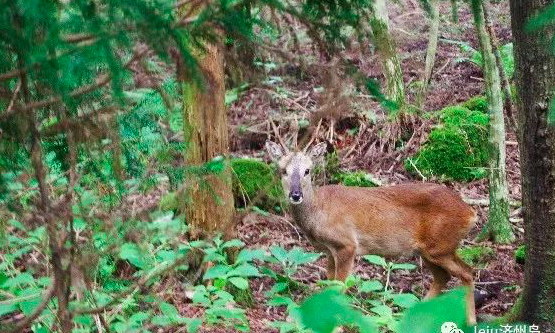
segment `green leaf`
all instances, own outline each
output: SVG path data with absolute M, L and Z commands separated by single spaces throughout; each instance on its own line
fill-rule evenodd
M 419 298 L 414 295 L 409 293 L 402 293 L 400 294 L 395 294 L 392 296 L 393 302 L 396 305 L 403 308 L 409 308 L 419 302 Z
M 389 307 L 385 305 L 381 304 L 382 305 L 375 306 L 370 309 L 373 312 L 377 314 L 382 317 L 387 318 L 391 318 L 393 315 L 392 309 Z
M 282 262 L 286 262 L 288 258 L 287 257 L 287 250 L 286 250 L 280 246 L 273 246 L 271 247 L 270 248 L 270 252 L 278 261 Z
M 176 318 L 180 317 L 179 313 L 176 307 L 175 306 L 166 302 L 164 302 L 159 305 L 159 307 L 160 309 L 163 314 L 171 318 Z
M 231 267 L 226 265 L 215 265 L 217 266 L 210 267 L 205 273 L 203 277 L 203 281 L 204 280 L 212 279 L 225 276 L 231 269 Z
M 287 258 L 288 257 L 289 261 L 290 261 L 295 264 L 300 265 L 313 262 L 319 258 L 320 254 L 318 253 L 306 252 L 301 249 L 302 248 L 296 247 L 289 251 Z
M 262 249 L 242 249 L 239 253 L 236 259 L 236 263 L 240 263 L 249 262 L 256 259 L 256 260 L 265 261 L 267 257 L 267 252 Z
M 377 255 L 366 255 L 362 257 L 372 264 L 380 266 L 384 268 L 387 268 L 387 264 L 386 260 L 382 257 Z
M 446 322 L 451 322 L 458 326 L 460 329 L 465 330 L 466 326 L 466 301 L 465 301 L 467 290 L 466 288 L 459 288 L 427 301 L 420 302 L 407 310 L 399 325 L 399 332 L 425 333 L 434 332 L 441 332 L 441 325 Z
M 232 239 L 232 240 L 225 242 L 222 246 L 222 248 L 237 247 L 242 247 L 246 245 L 240 240 L 238 239 Z
M 359 289 L 359 292 L 367 292 L 365 293 L 371 292 L 378 291 L 383 289 L 383 286 L 381 282 L 376 280 L 372 280 L 368 281 L 363 281 Z
M 141 253 L 137 245 L 133 243 L 126 243 L 121 246 L 120 252 L 120 258 L 127 261 L 139 269 L 143 269 L 147 267 L 147 264 L 145 260 L 145 255 Z
M 348 325 L 358 326 L 361 333 L 377 332 L 377 329 L 373 322 L 369 320 L 359 311 L 355 310 L 350 304 L 349 298 L 335 290 L 329 289 L 310 297 L 299 307 L 302 323 L 308 328 L 319 333 L 331 333 L 337 326 Z
M 227 275 L 232 276 L 252 277 L 256 277 L 261 276 L 261 275 L 259 271 L 256 267 L 252 265 L 247 263 L 244 263 L 234 269 Z
M 229 279 L 229 283 L 230 282 L 238 288 L 242 290 L 245 290 L 249 288 L 249 283 L 247 279 L 240 277 L 232 277 L 230 278 Z
M 186 318 L 185 322 L 186 322 L 187 333 L 196 333 L 200 327 L 202 323 L 202 319 L 198 318 Z
M 412 270 L 416 269 L 417 266 L 413 264 L 407 263 L 396 264 L 394 263 L 391 268 L 393 270 Z
M 31 314 L 35 309 L 42 301 L 42 294 L 43 290 L 33 287 L 31 287 L 24 290 L 18 294 L 18 298 L 25 297 L 24 301 L 18 303 L 19 307 L 24 314 L 27 315 Z M 29 296 L 31 298 L 28 298 L 25 296 Z

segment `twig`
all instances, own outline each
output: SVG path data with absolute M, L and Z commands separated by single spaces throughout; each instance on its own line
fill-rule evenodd
M 323 120 L 321 117 L 316 128 L 311 138 L 303 150 L 304 151 L 306 151 L 308 148 L 313 142 L 317 136 L 321 125 Z
M 274 134 L 280 143 L 283 148 L 286 152 L 289 152 L 289 150 L 285 144 L 280 134 L 279 135 L 279 131 L 274 122 L 272 118 L 271 119 L 270 117 L 269 122 L 273 130 Z
M 12 112 L 15 101 L 19 93 L 21 86 L 21 79 L 18 83 L 14 92 L 6 110 L 2 115 L 2 117 L 6 117 L 10 115 Z

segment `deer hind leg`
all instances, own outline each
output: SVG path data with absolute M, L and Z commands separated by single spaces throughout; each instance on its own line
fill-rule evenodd
M 431 271 L 433 276 L 433 281 L 424 299 L 429 299 L 435 297 L 440 294 L 445 287 L 450 278 L 450 274 L 446 270 L 440 266 L 433 263 L 427 259 L 423 258 L 426 265 Z
M 343 281 L 347 278 L 353 268 L 356 250 L 356 247 L 353 245 L 345 245 L 340 248 L 336 248 L 332 253 L 334 257 L 335 268 L 335 272 L 334 277 L 336 280 Z
M 451 275 L 459 278 L 464 286 L 468 287 L 467 296 L 467 320 L 470 325 L 476 324 L 475 306 L 474 297 L 474 289 L 473 272 L 472 268 L 468 265 L 454 253 L 451 255 L 443 256 L 439 258 L 434 258 L 433 263 L 443 268 Z

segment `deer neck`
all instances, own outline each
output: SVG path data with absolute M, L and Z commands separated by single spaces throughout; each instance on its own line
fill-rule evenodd
M 310 229 L 311 225 L 313 225 L 313 220 L 315 215 L 316 207 L 316 201 L 312 192 L 310 195 L 305 195 L 305 196 L 301 204 L 291 205 L 291 212 L 294 220 L 297 225 L 304 229 Z

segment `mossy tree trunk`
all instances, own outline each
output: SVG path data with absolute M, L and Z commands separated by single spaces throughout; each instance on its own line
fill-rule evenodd
M 424 105 L 424 101 L 429 84 L 431 79 L 436 56 L 437 46 L 439 31 L 439 23 L 440 19 L 439 12 L 439 5 L 438 0 L 430 0 L 431 11 L 430 16 L 430 24 L 427 50 L 426 54 L 424 75 L 421 89 L 418 96 L 418 106 L 421 107 Z
M 522 197 L 526 252 L 524 287 L 519 306 L 515 306 L 516 319 L 532 324 L 540 325 L 540 332 L 554 332 L 555 326 L 555 127 L 547 121 L 550 105 L 553 101 L 555 85 L 555 57 L 551 43 L 555 30 L 551 27 L 541 31 L 531 31 L 525 28 L 530 19 L 554 5 L 555 1 L 535 0 L 510 0 L 515 59 L 515 76 L 516 80 L 521 167 L 522 175 Z
M 221 45 L 206 43 L 198 56 L 203 79 L 202 86 L 197 85 L 191 77 L 184 77 L 182 82 L 183 104 L 183 113 L 186 148 L 186 166 L 197 166 L 207 162 L 218 156 L 226 156 L 229 151 L 229 141 L 227 119 L 225 104 L 224 67 Z M 231 182 L 231 171 L 228 163 L 224 161 L 225 165 L 223 172 L 197 177 L 188 174 L 182 203 L 190 233 L 193 238 L 211 236 L 218 232 L 226 233 L 231 225 L 234 211 L 234 206 Z
M 500 76 L 490 38 L 486 28 L 481 0 L 472 0 L 474 15 L 474 22 L 484 63 L 483 69 L 485 82 L 486 95 L 489 106 L 489 131 L 488 135 L 489 149 L 489 190 L 490 204 L 488 221 L 478 238 L 483 239 L 490 239 L 499 243 L 508 243 L 514 240 L 514 236 L 509 219 L 509 202 L 506 175 L 506 158 L 505 131 L 503 109 L 503 99 Z
M 385 0 L 374 0 L 372 7 L 372 16 L 370 21 L 370 25 L 376 49 L 381 59 L 384 74 L 386 81 L 386 94 L 388 98 L 400 105 L 405 104 L 405 95 L 403 77 L 401 66 L 394 41 L 389 31 L 389 19 Z

